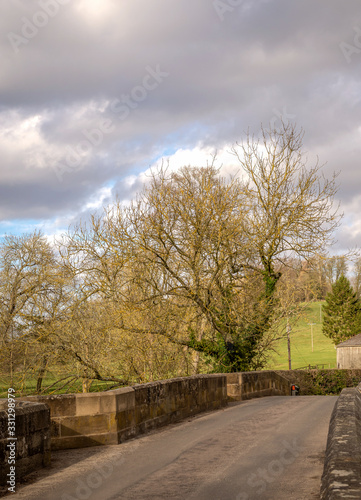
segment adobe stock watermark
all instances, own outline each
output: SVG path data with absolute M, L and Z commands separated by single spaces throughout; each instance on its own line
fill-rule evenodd
M 236 7 L 238 7 L 244 3 L 244 0 L 213 0 L 213 6 L 218 16 L 221 21 L 224 21 L 226 13 L 231 13 L 234 11 Z
M 92 468 L 92 471 L 85 476 L 76 479 L 72 489 L 71 494 L 67 493 L 63 493 L 60 498 L 60 500 L 87 500 L 94 495 L 92 494 L 104 485 L 110 480 L 111 476 L 115 474 L 119 475 L 120 469 L 117 467 L 125 463 L 125 452 L 122 452 L 120 456 L 109 458 L 101 462 L 101 458 Z M 133 442 L 130 453 L 134 452 L 140 446 L 140 442 Z M 97 495 L 96 498 L 98 498 L 102 495 Z
M 269 123 L 269 129 L 265 130 L 269 132 L 275 131 L 278 133 L 282 133 L 283 127 L 287 127 L 291 122 L 295 120 L 296 116 L 287 112 L 287 107 L 283 106 L 282 110 L 275 108 L 272 109 L 273 115 Z
M 61 496 L 61 500 L 88 500 L 92 495 L 95 490 L 97 490 L 110 478 L 114 471 L 115 466 L 123 464 L 125 460 L 123 456 L 114 461 L 108 460 L 102 464 L 96 464 L 93 470 L 84 479 L 80 478 L 76 479 L 72 494 L 63 493 Z
M 274 133 L 278 134 L 282 134 L 285 128 L 292 123 L 296 119 L 296 115 L 292 114 L 287 111 L 287 107 L 285 105 L 281 108 L 283 109 L 275 108 L 272 109 L 273 114 L 270 120 L 267 125 L 262 127 L 255 136 L 256 137 L 261 138 L 265 132 L 268 135 L 273 135 Z
M 272 460 L 268 465 L 267 468 L 258 468 L 256 472 L 252 473 L 248 478 L 247 481 L 248 486 L 255 489 L 255 494 L 260 495 L 265 492 L 269 484 L 277 480 L 278 477 L 284 473 L 286 466 L 290 465 L 299 457 L 300 453 L 303 449 L 298 443 L 296 437 L 292 443 L 285 441 L 282 442 L 283 448 L 277 459 Z M 250 494 L 246 492 L 241 492 L 237 495 L 236 500 L 249 500 L 255 496 Z
M 353 40 L 353 45 L 350 44 L 345 42 L 344 41 L 339 44 L 339 46 L 347 62 L 350 63 L 353 55 L 361 53 L 361 27 L 357 26 L 353 28 L 353 29 L 355 33 Z
M 81 168 L 85 163 L 87 158 L 93 153 L 94 149 L 100 147 L 104 140 L 105 136 L 110 134 L 115 131 L 115 124 L 113 120 L 109 119 L 101 121 L 98 126 L 94 128 L 82 130 L 83 139 L 74 147 L 67 146 L 65 156 L 62 161 L 51 166 L 59 181 L 62 182 L 64 173 L 74 171 Z M 146 66 L 146 73 L 142 80 L 141 85 L 137 85 L 133 87 L 129 94 L 123 94 L 118 98 L 111 102 L 109 108 L 117 117 L 121 121 L 126 120 L 135 109 L 146 99 L 150 92 L 154 91 L 170 73 L 161 70 L 160 65 L 158 64 L 154 67 Z
M 8 433 L 9 437 L 7 439 L 8 441 L 6 453 L 8 454 L 7 463 L 9 467 L 9 471 L 7 474 L 7 479 L 8 491 L 15 493 L 16 483 L 16 449 L 17 445 L 16 430 L 16 421 L 15 390 L 12 388 L 8 388 L 8 396 L 7 406 L 8 428 Z
M 38 4 L 40 9 L 35 12 L 30 19 L 24 16 L 20 18 L 22 23 L 21 30 L 21 34 L 13 32 L 9 32 L 7 35 L 9 41 L 15 53 L 19 53 L 20 49 L 21 48 L 26 45 L 38 34 L 39 30 L 47 26 L 51 18 L 54 18 L 58 13 L 61 6 L 68 4 L 71 0 L 39 0 Z

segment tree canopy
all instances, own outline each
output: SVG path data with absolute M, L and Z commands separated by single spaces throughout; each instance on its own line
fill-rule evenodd
M 104 219 L 93 220 L 93 230 L 96 234 L 91 255 L 96 256 L 95 246 L 109 248 L 114 269 L 122 269 L 117 278 L 128 283 L 123 329 L 165 336 L 172 342 L 189 347 L 213 360 L 215 369 L 225 371 L 245 370 L 262 366 L 266 335 L 282 315 L 277 294 L 277 287 L 285 261 L 290 257 L 306 260 L 323 251 L 332 240 L 332 234 L 339 222 L 338 210 L 333 208 L 333 198 L 336 191 L 335 176 L 330 180 L 323 178 L 320 165 L 307 166 L 302 147 L 303 133 L 289 124 L 281 130 L 263 130 L 263 137 L 259 140 L 249 137 L 244 143 L 235 145 L 233 151 L 243 169 L 241 175 L 226 180 L 213 165 L 204 168 L 186 167 L 175 173 L 162 169 L 154 174 L 146 187 L 128 208 L 119 203 L 108 208 Z M 74 252 L 83 251 L 84 229 L 71 237 Z M 97 269 L 108 262 L 103 253 Z M 126 314 L 133 306 L 138 314 Z M 109 279 L 101 285 L 109 288 Z M 118 291 L 125 288 L 118 281 Z
M 324 318 L 323 321 L 323 333 L 328 337 L 332 339 L 335 344 L 342 342 L 357 334 L 361 333 L 361 303 L 354 292 L 348 279 L 342 274 L 332 287 L 332 291 L 326 295 L 326 303 L 323 307 Z
M 244 142 L 234 146 L 233 152 L 240 165 L 239 175 L 224 178 L 214 163 L 205 167 L 186 166 L 175 172 L 163 167 L 153 172 L 144 188 L 129 205 L 116 202 L 93 214 L 90 220 L 71 228 L 63 237 L 55 251 L 40 234 L 6 238 L 0 245 L 0 339 L 6 352 L 11 352 L 11 367 L 37 371 L 39 389 L 44 372 L 54 362 L 77 368 L 70 376 L 83 378 L 83 389 L 88 390 L 92 379 L 125 383 L 209 371 L 227 372 L 256 369 L 265 365 L 268 353 L 279 333 L 279 325 L 293 307 L 297 284 L 289 269 L 301 273 L 305 263 L 320 262 L 318 258 L 332 241 L 332 235 L 341 218 L 332 203 L 336 190 L 335 176 L 326 180 L 319 164 L 309 165 L 302 148 L 303 132 L 290 125 L 284 125 L 282 130 L 263 130 L 260 140 L 248 136 Z

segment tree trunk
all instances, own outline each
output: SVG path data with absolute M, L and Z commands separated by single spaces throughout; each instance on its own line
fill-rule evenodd
M 48 359 L 47 357 L 43 357 L 42 359 L 41 366 L 38 373 L 37 382 L 36 392 L 39 394 L 41 391 L 43 379 L 46 371 L 47 361 L 48 363 Z

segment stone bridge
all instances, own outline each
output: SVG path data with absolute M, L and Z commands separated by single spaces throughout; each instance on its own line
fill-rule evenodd
M 40 467 L 48 465 L 50 460 L 50 450 L 57 450 L 123 443 L 129 439 L 157 428 L 180 421 L 201 413 L 226 407 L 230 401 L 241 401 L 268 396 L 290 396 L 290 380 L 272 371 L 262 371 L 227 374 L 200 375 L 137 385 L 100 393 L 73 394 L 50 396 L 29 396 L 18 401 L 16 406 L 17 418 L 16 424 L 17 434 L 16 453 L 17 479 Z M 359 388 L 344 390 L 335 407 L 331 421 L 321 492 L 321 499 L 361 498 L 361 460 L 360 445 L 361 398 Z M 0 413 L 0 457 L 5 463 L 0 475 L 1 483 L 6 486 L 9 452 L 5 408 Z

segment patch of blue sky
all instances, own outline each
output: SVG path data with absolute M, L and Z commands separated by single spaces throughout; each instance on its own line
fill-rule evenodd
M 12 220 L 0 221 L 0 237 L 3 237 L 7 235 L 12 235 L 19 236 L 24 234 L 33 232 L 35 229 L 39 229 L 41 232 L 41 226 L 42 224 L 40 220 L 32 219 L 18 219 Z

